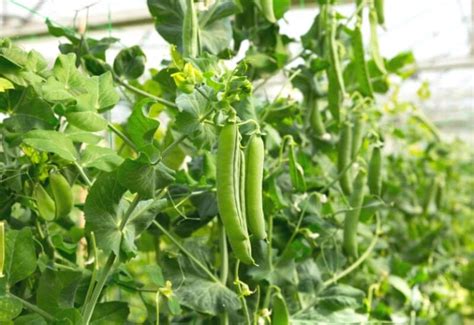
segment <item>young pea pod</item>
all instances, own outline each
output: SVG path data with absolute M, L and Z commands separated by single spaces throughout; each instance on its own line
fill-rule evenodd
M 369 164 L 368 179 L 368 183 L 369 189 L 371 194 L 379 196 L 381 195 L 382 185 L 382 158 L 381 147 L 377 146 L 373 148 L 372 153 Z
M 68 215 L 71 211 L 73 207 L 73 196 L 71 188 L 68 182 L 62 175 L 58 173 L 50 174 L 50 186 L 53 197 L 55 204 L 55 217 L 60 218 Z
M 33 196 L 36 201 L 37 206 L 40 217 L 48 221 L 54 220 L 56 216 L 56 211 L 55 202 L 41 184 L 37 184 L 33 192 Z
M 342 94 L 345 95 L 345 87 L 342 69 L 340 61 L 339 52 L 337 46 L 337 40 L 336 36 L 337 32 L 337 23 L 336 16 L 334 12 L 330 11 L 330 21 L 328 25 L 329 29 L 328 38 L 328 45 L 329 49 L 330 63 L 334 70 L 337 82 L 338 87 Z
M 274 23 L 275 23 L 277 19 L 276 18 L 274 12 L 273 4 L 273 0 L 257 0 L 259 6 L 266 20 L 267 19 L 269 22 Z
M 352 183 L 350 170 L 349 166 L 351 162 L 352 138 L 352 128 L 351 124 L 346 122 L 343 125 L 340 132 L 340 137 L 338 147 L 338 154 L 337 167 L 339 175 L 339 182 L 342 190 L 345 195 L 350 195 L 352 191 Z
M 384 25 L 385 21 L 384 10 L 384 0 L 374 0 L 374 8 L 375 6 L 377 20 L 380 25 Z
M 248 236 L 243 225 L 242 220 L 240 201 L 240 135 L 238 130 L 238 126 L 234 123 L 229 123 L 223 127 L 219 135 L 218 146 L 216 172 L 216 182 L 218 207 L 219 213 L 229 238 L 242 241 Z
M 4 221 L 0 221 L 0 278 L 3 278 L 4 276 L 4 272 L 3 274 L 4 269 L 5 259 L 5 228 Z
M 351 154 L 351 158 L 354 159 L 357 157 L 361 148 L 365 134 L 365 123 L 360 114 L 356 114 L 354 121 L 354 124 L 352 130 L 352 137 Z
M 250 240 L 247 238 L 243 240 L 237 240 L 229 238 L 229 241 L 232 248 L 232 250 L 236 258 L 240 260 L 242 262 L 249 265 L 255 264 L 255 262 L 251 255 L 251 247 Z
M 293 187 L 299 192 L 304 192 L 306 189 L 306 185 L 304 177 L 304 171 L 302 167 L 298 162 L 296 158 L 295 150 L 294 146 L 296 145 L 292 141 L 289 146 L 289 167 L 290 177 Z
M 246 153 L 246 186 L 245 190 L 246 196 L 246 211 L 248 223 L 251 233 L 258 239 L 266 239 L 265 223 L 262 200 L 263 165 L 264 163 L 264 144 L 262 138 L 258 135 L 252 135 L 247 146 Z
M 370 97 L 373 97 L 373 91 L 368 70 L 367 61 L 366 63 L 362 34 L 360 26 L 356 26 L 352 34 L 353 58 L 357 80 L 359 85 L 359 89 L 362 95 Z
M 346 254 L 356 259 L 358 255 L 357 242 L 357 229 L 359 220 L 360 212 L 364 199 L 364 189 L 366 182 L 367 173 L 364 169 L 360 169 L 358 173 L 354 182 L 354 190 L 349 199 L 350 207 L 351 208 L 346 214 L 344 222 L 343 244 L 343 248 Z
M 186 9 L 184 15 L 182 34 L 182 38 L 183 56 L 188 57 L 195 58 L 199 53 L 199 26 L 196 9 L 194 5 L 194 0 L 186 0 Z
M 338 123 L 340 118 L 340 113 L 339 113 L 342 100 L 342 94 L 338 86 L 337 76 L 334 67 L 330 66 L 327 70 L 328 88 L 328 108 L 332 116 Z
M 310 101 L 311 108 L 310 106 L 310 123 L 312 131 L 319 137 L 326 133 L 325 127 L 323 122 L 322 120 L 321 113 L 319 109 L 317 100 L 314 99 Z
M 281 293 L 278 293 L 273 296 L 272 303 L 272 325 L 289 325 L 290 323 L 290 319 L 288 309 L 285 301 Z
M 370 30 L 370 48 L 373 59 L 379 71 L 385 74 L 387 73 L 385 67 L 383 59 L 380 53 L 377 31 L 377 16 L 375 8 L 371 7 L 369 14 Z
M 215 159 L 211 154 L 210 152 L 206 151 L 203 158 L 203 163 L 204 175 L 205 175 L 207 179 L 214 180 L 216 179 L 216 163 Z

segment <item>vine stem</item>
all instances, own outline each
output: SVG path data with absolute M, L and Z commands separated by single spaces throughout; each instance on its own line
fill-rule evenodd
M 124 144 L 125 143 L 136 152 L 138 151 L 138 150 L 134 143 L 121 131 L 117 128 L 111 123 L 108 123 L 108 128 L 123 140 Z
M 84 170 L 77 161 L 74 161 L 74 164 L 78 170 L 81 176 L 88 186 L 90 187 L 92 186 L 92 182 L 87 175 Z
M 115 75 L 114 74 L 114 79 L 121 85 L 127 89 L 135 93 L 149 98 L 154 100 L 159 103 L 169 107 L 172 108 L 177 109 L 178 107 L 176 104 L 162 98 L 158 97 L 140 89 L 133 86 L 124 81 L 120 78 Z
M 250 325 L 251 323 L 250 316 L 247 304 L 245 297 L 242 293 L 242 289 L 240 284 L 239 273 L 240 262 L 241 261 L 237 260 L 235 268 L 235 282 L 234 282 L 237 288 L 238 292 L 241 302 L 245 317 L 246 317 L 247 324 Z
M 228 250 L 225 229 L 220 219 L 218 219 L 219 241 L 219 246 L 221 255 L 220 276 L 221 283 L 225 286 L 227 282 L 229 265 L 228 264 Z M 228 312 L 224 311 L 221 315 L 220 320 L 220 325 L 225 325 L 229 324 Z
M 117 257 L 113 252 L 111 252 L 104 267 L 100 273 L 89 300 L 85 302 L 84 306 L 83 319 L 83 324 L 88 325 L 92 316 L 94 310 L 106 281 L 112 269 Z M 132 202 L 126 212 L 123 219 L 120 225 L 120 232 L 122 232 L 130 217 L 133 211 L 134 211 L 140 200 L 140 196 L 138 194 Z
M 47 312 L 35 305 L 11 293 L 8 293 L 8 296 L 20 302 L 28 309 L 38 314 L 47 320 L 51 321 L 55 321 L 57 319 L 56 318 Z
M 221 284 L 221 281 L 215 275 L 210 272 L 208 268 L 201 263 L 197 258 L 182 245 L 179 242 L 174 236 L 170 233 L 159 223 L 155 220 L 154 219 L 153 223 L 156 227 L 166 235 L 178 248 L 187 256 L 200 268 L 215 282 Z

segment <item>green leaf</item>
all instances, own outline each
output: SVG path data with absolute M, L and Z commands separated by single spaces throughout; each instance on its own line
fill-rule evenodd
M 33 235 L 30 228 L 24 228 L 20 231 L 11 229 L 6 232 L 5 263 L 5 268 L 4 272 L 7 276 L 8 282 L 11 286 L 33 274 L 36 268 L 36 262 L 37 258 L 33 239 Z
M 76 111 L 96 111 L 103 112 L 110 109 L 117 104 L 120 99 L 120 97 L 115 90 L 113 82 L 113 78 L 111 72 L 107 72 L 99 76 L 94 76 L 86 80 L 84 84 L 84 92 L 77 97 L 77 102 Z
M 174 171 L 167 167 L 161 162 L 156 165 L 152 165 L 143 155 L 138 158 L 139 159 L 133 160 L 129 158 L 125 160 L 118 170 L 118 179 L 122 186 L 124 186 L 133 193 L 138 193 L 142 198 L 146 199 L 154 197 L 156 190 L 160 189 L 174 181 Z
M 10 89 L 14 89 L 14 85 L 7 79 L 3 78 L 0 78 L 0 92 L 5 92 L 5 91 Z
M 324 290 L 320 295 L 320 305 L 328 310 L 337 310 L 347 308 L 353 308 L 355 309 L 362 306 L 365 294 L 362 290 L 352 287 L 348 285 L 339 284 L 330 287 Z
M 47 325 L 47 323 L 44 318 L 37 314 L 29 314 L 27 315 L 23 315 L 16 318 L 14 322 L 15 325 Z
M 125 324 L 127 320 L 129 312 L 129 308 L 128 303 L 124 302 L 116 301 L 106 302 L 97 304 L 92 315 L 90 324 L 93 325 L 123 324 Z
M 122 226 L 124 215 L 131 203 L 122 198 L 126 190 L 118 181 L 117 173 L 102 173 L 97 179 L 91 188 L 85 203 L 84 210 L 86 218 L 86 232 L 94 231 L 97 241 L 97 246 L 107 253 L 112 252 L 119 257 L 120 249 L 129 256 L 136 252 L 134 241 L 148 226 L 152 221 L 158 212 L 161 211 L 166 204 L 166 200 L 153 200 L 140 201 L 129 218 Z
M 68 125 L 64 133 L 66 137 L 67 137 L 74 142 L 92 144 L 96 144 L 101 141 L 102 137 L 98 135 L 92 133 L 75 127 L 71 125 Z
M 89 168 L 91 167 L 96 168 L 103 171 L 110 172 L 116 169 L 122 163 L 124 159 L 118 155 L 115 151 L 109 148 L 92 145 L 88 145 L 82 153 L 81 163 L 83 167 Z
M 153 119 L 148 116 L 148 111 L 149 107 L 153 104 L 153 101 L 148 99 L 144 99 L 136 103 L 126 125 L 126 130 L 127 134 L 132 141 L 139 149 L 144 148 L 153 144 L 154 135 L 158 128 L 160 124 L 157 120 Z
M 368 319 L 367 315 L 360 314 L 356 312 L 351 308 L 347 308 L 336 311 L 326 310 L 321 308 L 316 310 L 305 313 L 301 315 L 296 318 L 291 318 L 291 324 L 296 325 L 318 324 L 319 325 L 346 324 L 365 324 Z
M 163 275 L 162 270 L 160 266 L 156 264 L 145 265 L 144 269 L 147 275 L 152 282 L 154 284 L 160 287 L 164 286 L 165 285 L 165 281 Z
M 93 132 L 101 131 L 106 129 L 108 124 L 107 120 L 105 119 L 99 114 L 93 111 L 85 111 L 83 112 L 76 112 L 66 113 L 66 117 L 69 123 L 76 127 L 86 131 Z
M 404 295 L 407 300 L 411 300 L 412 293 L 411 289 L 407 282 L 402 278 L 394 275 L 390 275 L 388 278 L 388 281 L 391 286 Z
M 6 322 L 10 321 L 16 317 L 20 314 L 23 308 L 23 306 L 21 302 L 15 299 L 10 297 L 4 296 L 5 297 L 0 297 L 0 321 L 2 322 Z
M 128 48 L 123 49 L 119 52 L 114 61 L 114 70 L 118 76 L 122 76 L 128 79 L 136 79 L 140 77 L 144 72 L 145 68 L 146 58 L 145 54 L 139 46 L 133 46 Z
M 43 151 L 50 152 L 56 154 L 62 158 L 69 161 L 77 161 L 78 155 L 72 141 L 61 133 L 56 131 L 42 130 L 34 130 L 25 134 L 23 141 L 26 144 L 38 150 Z

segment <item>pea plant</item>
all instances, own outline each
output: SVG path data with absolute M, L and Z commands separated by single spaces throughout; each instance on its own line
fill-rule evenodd
M 460 140 L 447 143 L 415 104 L 397 98 L 401 83 L 415 72 L 413 54 L 404 51 L 390 59 L 381 55 L 376 31 L 384 24 L 383 0 L 357 0 L 349 17 L 338 12 L 333 0 L 319 0 L 314 9 L 314 22 L 306 34 L 296 39 L 280 33 L 279 26 L 291 1 L 231 0 L 197 3 L 193 0 L 147 0 L 158 34 L 169 43 L 169 56 L 148 58 L 139 46 L 123 47 L 113 60 L 106 55 L 111 46 L 118 46 L 118 38 L 95 39 L 47 19 L 49 34 L 60 39 L 59 55 L 51 67 L 37 50 L 26 51 L 7 39 L 0 39 L 0 200 L 0 321 L 11 324 L 330 324 L 393 322 L 407 324 L 460 324 L 473 315 L 474 232 L 472 192 L 474 188 L 473 151 Z M 118 105 L 127 109 L 127 120 L 116 124 L 111 111 Z M 267 96 L 268 83 L 279 79 L 281 89 L 275 96 Z M 429 96 L 429 89 L 423 84 L 418 92 L 421 101 Z M 369 43 L 362 32 L 364 24 L 370 28 Z

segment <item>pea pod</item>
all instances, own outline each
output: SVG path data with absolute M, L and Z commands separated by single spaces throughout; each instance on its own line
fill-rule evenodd
M 342 94 L 345 95 L 345 89 L 344 80 L 343 76 L 342 69 L 340 62 L 339 52 L 337 46 L 337 40 L 336 36 L 337 32 L 337 22 L 335 13 L 331 11 L 330 14 L 330 20 L 328 26 L 329 30 L 328 37 L 328 42 L 330 61 L 331 65 L 334 70 L 337 82 L 338 87 Z
M 248 236 L 243 225 L 241 212 L 240 201 L 240 135 L 236 123 L 229 123 L 224 126 L 221 131 L 219 136 L 217 158 L 216 175 L 217 200 L 219 213 L 225 228 L 229 239 L 240 240 L 245 240 Z
M 280 293 L 278 293 L 273 296 L 272 303 L 272 325 L 286 325 L 290 324 L 290 319 L 288 309 L 285 301 L 283 297 Z
M 293 186 L 296 190 L 300 192 L 304 192 L 306 189 L 306 185 L 304 177 L 304 171 L 301 165 L 297 162 L 294 146 L 295 146 L 293 142 L 291 142 L 289 146 L 289 166 L 290 178 Z
M 378 40 L 377 29 L 377 15 L 374 7 L 372 7 L 369 13 L 370 31 L 370 47 L 373 60 L 380 72 L 387 74 L 385 67 L 383 59 L 380 53 L 380 49 Z
M 362 34 L 360 26 L 356 26 L 352 34 L 353 59 L 355 68 L 356 77 L 359 85 L 359 89 L 362 95 L 370 97 L 373 97 L 373 93 L 372 84 L 371 84 L 368 70 L 367 63 L 365 59 L 365 55 Z
M 357 242 L 357 229 L 359 220 L 360 212 L 363 203 L 364 197 L 364 189 L 366 181 L 367 172 L 363 169 L 360 169 L 355 179 L 354 184 L 354 190 L 349 199 L 350 207 L 351 208 L 346 214 L 344 222 L 343 245 L 344 250 L 346 254 L 356 259 L 358 255 Z
M 204 175 L 205 175 L 207 179 L 214 180 L 216 179 L 216 164 L 215 159 L 211 154 L 210 152 L 206 151 L 203 158 L 203 163 Z
M 246 209 L 248 224 L 251 232 L 256 238 L 261 239 L 266 238 L 264 212 L 263 213 L 262 196 L 263 168 L 264 160 L 264 144 L 262 138 L 258 135 L 252 135 L 246 148 L 246 186 L 245 190 L 246 196 Z
M 73 207 L 73 196 L 71 188 L 68 182 L 60 173 L 55 173 L 50 175 L 50 186 L 55 204 L 55 217 L 60 218 L 68 215 L 71 211 Z
M 363 142 L 365 130 L 365 123 L 360 114 L 356 114 L 354 121 L 354 124 L 352 130 L 352 135 L 351 154 L 351 158 L 354 159 L 358 156 L 360 150 Z
M 369 163 L 368 180 L 368 184 L 371 195 L 375 195 L 380 196 L 382 187 L 382 160 L 381 147 L 377 146 L 373 148 L 371 158 Z
M 325 127 L 323 122 L 322 120 L 321 113 L 319 109 L 317 99 L 316 101 L 315 99 L 310 101 L 310 123 L 312 131 L 318 136 L 321 136 L 326 133 Z
M 40 217 L 48 221 L 54 220 L 56 216 L 56 211 L 55 202 L 41 184 L 37 184 L 33 192 L 33 196 L 36 201 L 37 206 Z
M 4 269 L 5 257 L 5 226 L 3 221 L 0 221 L 0 278 L 3 278 L 4 276 L 4 272 L 3 274 Z
M 352 138 L 352 128 L 351 124 L 346 122 L 343 125 L 340 132 L 340 137 L 338 147 L 338 154 L 337 167 L 339 175 L 339 182 L 342 190 L 346 195 L 350 195 L 352 191 L 352 186 L 351 175 L 350 171 L 348 167 L 351 162 Z
M 337 77 L 334 69 L 331 65 L 327 70 L 328 86 L 328 108 L 336 122 L 338 122 L 340 118 L 340 107 L 342 100 L 342 95 L 338 86 Z
M 184 15 L 182 34 L 182 38 L 183 56 L 192 58 L 196 57 L 199 53 L 199 38 L 198 40 L 199 32 L 199 26 L 196 9 L 194 5 L 194 0 L 186 0 L 186 9 Z
M 269 22 L 274 23 L 276 22 L 276 18 L 274 12 L 273 4 L 273 0 L 257 0 L 260 8 L 264 16 Z
M 250 265 L 255 264 L 255 262 L 251 255 L 251 247 L 250 240 L 247 238 L 243 240 L 237 240 L 229 238 L 229 241 L 232 248 L 232 250 L 236 258 L 237 258 L 242 262 Z
M 374 5 L 375 7 L 377 20 L 380 25 L 384 25 L 385 21 L 384 10 L 384 0 L 374 0 Z

